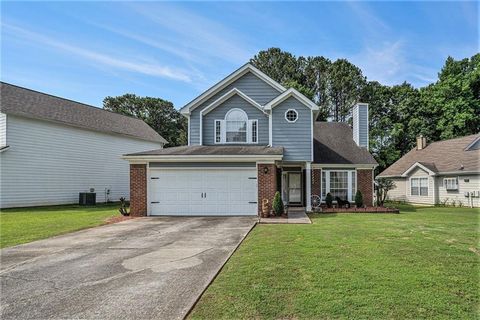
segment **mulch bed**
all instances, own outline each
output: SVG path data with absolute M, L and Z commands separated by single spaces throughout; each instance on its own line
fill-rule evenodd
M 322 211 L 314 212 L 317 213 L 392 213 L 397 214 L 399 213 L 399 209 L 394 208 L 380 207 L 372 207 L 358 208 L 352 207 L 354 208 L 322 208 Z
M 130 216 L 126 216 L 120 215 L 118 216 L 114 216 L 107 219 L 105 221 L 106 224 L 111 224 L 120 222 L 136 218 L 137 217 Z

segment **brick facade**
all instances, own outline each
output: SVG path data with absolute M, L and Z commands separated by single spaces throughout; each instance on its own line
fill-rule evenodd
M 312 169 L 311 172 L 311 194 L 320 196 L 321 188 L 321 169 Z
M 261 215 L 262 201 L 264 199 L 269 199 L 269 211 L 272 207 L 272 203 L 276 190 L 277 192 L 277 169 L 275 164 L 257 164 L 258 188 L 258 214 Z M 265 173 L 265 168 L 268 168 L 268 173 Z
M 372 169 L 357 169 L 357 189 L 361 191 L 363 198 L 364 204 L 368 206 L 373 206 L 373 178 Z
M 145 164 L 130 164 L 130 215 L 135 216 L 147 216 L 147 169 Z

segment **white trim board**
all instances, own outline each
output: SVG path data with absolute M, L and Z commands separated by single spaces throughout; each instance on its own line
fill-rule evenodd
M 213 110 L 224 102 L 230 98 L 235 95 L 237 95 L 264 113 L 263 107 L 251 98 L 249 97 L 244 93 L 236 88 L 233 88 L 233 89 L 229 91 L 225 94 L 216 100 L 205 108 L 201 110 L 200 115 L 202 116 L 207 114 Z
M 418 167 L 429 173 L 430 176 L 434 176 L 437 174 L 420 163 L 418 162 L 416 162 L 406 170 L 401 176 L 403 177 L 407 177 L 409 173 L 413 170 Z
M 270 110 L 274 108 L 276 106 L 290 97 L 294 97 L 300 102 L 309 108 L 314 111 L 318 111 L 319 107 L 309 99 L 302 94 L 294 88 L 290 88 L 266 104 L 264 107 L 265 110 Z
M 189 114 L 191 110 L 195 109 L 199 105 L 227 86 L 232 83 L 239 78 L 249 72 L 251 72 L 255 75 L 278 91 L 282 92 L 286 90 L 283 86 L 269 77 L 264 73 L 249 63 L 247 63 L 235 71 L 212 87 L 190 102 L 179 110 L 181 114 Z

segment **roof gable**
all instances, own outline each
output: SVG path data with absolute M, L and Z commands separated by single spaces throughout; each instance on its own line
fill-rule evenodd
M 205 108 L 201 110 L 201 115 L 205 115 L 235 95 L 239 96 L 241 98 L 250 104 L 258 109 L 263 112 L 263 110 L 262 106 L 242 92 L 236 88 L 234 88 L 216 100 Z
M 272 109 L 284 101 L 291 97 L 295 98 L 303 104 L 310 109 L 314 111 L 318 111 L 319 107 L 309 99 L 302 94 L 294 88 L 290 88 L 281 94 L 265 105 L 264 109 L 266 110 L 270 110 Z
M 430 175 L 432 176 L 436 174 L 435 170 L 434 172 L 435 165 L 432 163 L 429 164 L 427 163 L 416 162 L 411 166 L 403 173 L 402 172 L 402 177 L 406 177 L 413 171 L 418 168 L 419 168 L 426 172 Z
M 272 79 L 249 63 L 247 63 L 240 68 L 235 71 L 212 87 L 180 109 L 180 113 L 187 115 L 194 109 L 222 90 L 226 87 L 234 82 L 246 74 L 250 72 L 269 85 L 280 93 L 286 90 L 282 85 Z
M 164 144 L 168 142 L 142 120 L 132 117 L 123 115 L 81 103 L 20 87 L 6 83 L 0 81 L 0 111 L 4 113 L 34 119 L 57 122 L 62 124 L 95 131 L 123 135 L 143 140 L 156 142 Z

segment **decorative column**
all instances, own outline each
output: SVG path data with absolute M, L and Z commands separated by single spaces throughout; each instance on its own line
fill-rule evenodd
M 306 178 L 306 211 L 310 211 L 312 210 L 311 201 L 311 162 L 306 162 L 305 176 Z

